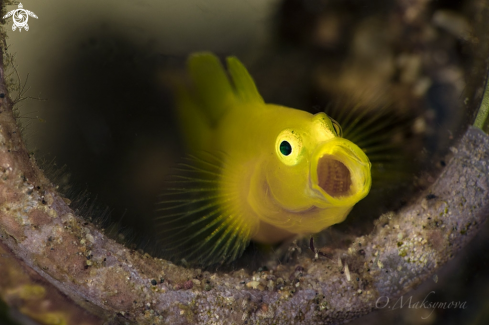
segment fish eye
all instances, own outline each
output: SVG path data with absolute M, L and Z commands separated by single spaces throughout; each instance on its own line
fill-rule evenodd
M 290 155 L 292 151 L 292 147 L 290 143 L 287 141 L 282 141 L 280 144 L 280 152 L 285 156 L 286 156 Z
M 295 165 L 300 161 L 302 148 L 303 146 L 301 137 L 295 131 L 290 129 L 281 131 L 276 140 L 276 153 L 279 159 L 285 164 L 289 166 Z

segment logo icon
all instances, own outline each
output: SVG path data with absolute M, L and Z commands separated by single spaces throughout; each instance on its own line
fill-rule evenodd
M 13 21 L 12 30 L 14 31 L 18 28 L 20 33 L 23 27 L 27 32 L 29 29 L 29 27 L 27 23 L 28 21 L 28 16 L 38 19 L 38 16 L 36 15 L 32 12 L 28 10 L 23 9 L 23 5 L 19 2 L 18 8 L 9 12 L 5 15 L 3 17 L 4 19 L 13 16 Z

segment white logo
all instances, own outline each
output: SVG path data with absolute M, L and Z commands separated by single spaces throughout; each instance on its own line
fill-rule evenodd
M 9 12 L 5 15 L 3 17 L 4 19 L 13 16 L 13 21 L 12 30 L 15 31 L 18 27 L 20 33 L 23 27 L 27 32 L 29 29 L 29 27 L 27 23 L 28 21 L 28 16 L 30 16 L 37 19 L 39 17 L 32 12 L 24 9 L 23 10 L 23 5 L 19 2 L 18 8 Z

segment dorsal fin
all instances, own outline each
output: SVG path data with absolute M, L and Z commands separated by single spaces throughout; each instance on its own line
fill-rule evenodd
M 233 80 L 234 85 L 236 94 L 243 102 L 252 103 L 263 104 L 264 102 L 256 87 L 255 83 L 245 67 L 237 58 L 233 56 L 234 57 L 227 57 L 227 64 L 229 72 Z
M 195 53 L 188 59 L 188 69 L 192 79 L 196 94 L 197 104 L 202 110 L 204 114 L 208 119 L 211 125 L 215 125 L 229 107 L 236 99 L 233 89 L 224 69 L 217 57 L 213 53 Z
M 201 109 L 211 125 L 215 125 L 228 109 L 238 101 L 245 103 L 252 103 L 263 104 L 264 102 L 258 91 L 252 78 L 242 63 L 235 57 L 228 57 L 227 62 L 229 73 L 232 78 L 232 84 L 228 77 L 225 70 L 220 61 L 214 54 L 206 52 L 192 54 L 188 61 L 188 69 L 191 76 L 196 97 L 196 103 Z

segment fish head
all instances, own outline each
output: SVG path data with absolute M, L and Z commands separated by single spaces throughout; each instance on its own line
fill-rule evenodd
M 274 159 L 270 161 L 267 168 L 266 183 L 268 196 L 274 203 L 280 207 L 282 217 L 288 221 L 281 222 L 276 219 L 278 215 L 271 217 L 267 221 L 281 228 L 293 233 L 315 233 L 331 225 L 342 221 L 354 205 L 368 194 L 371 184 L 370 161 L 364 152 L 356 145 L 350 141 L 341 137 L 341 129 L 338 124 L 324 113 L 311 114 L 303 112 L 292 118 L 293 122 L 278 132 L 275 141 Z

